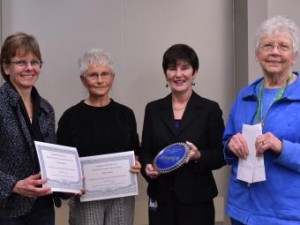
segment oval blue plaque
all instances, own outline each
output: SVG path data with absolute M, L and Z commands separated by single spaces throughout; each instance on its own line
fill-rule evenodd
M 183 143 L 175 143 L 166 147 L 159 152 L 155 158 L 153 163 L 155 167 L 159 173 L 167 173 L 172 171 L 178 168 L 183 164 L 185 160 L 188 155 L 189 148 L 187 144 Z

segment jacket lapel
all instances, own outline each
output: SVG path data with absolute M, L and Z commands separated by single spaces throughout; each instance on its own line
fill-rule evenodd
M 169 95 L 165 97 L 161 103 L 160 107 L 159 105 L 159 110 L 161 111 L 160 116 L 161 114 L 161 121 L 169 130 L 173 135 L 174 137 L 175 135 L 173 126 L 174 124 L 174 117 L 172 107 L 172 97 L 170 93 Z
M 17 113 L 17 118 L 19 121 L 20 129 L 24 136 L 24 140 L 29 147 L 27 148 L 30 152 L 31 155 L 33 159 L 35 159 L 34 144 L 31 137 L 30 131 L 27 125 L 26 121 L 22 112 L 21 103 L 20 101 L 22 101 L 20 96 L 19 95 L 13 87 L 12 85 L 7 82 L 7 87 L 8 96 L 10 100 L 9 102 L 15 109 Z
M 191 97 L 188 103 L 187 104 L 186 108 L 181 121 L 180 128 L 178 135 L 180 135 L 188 128 L 190 123 L 192 123 L 199 114 L 199 111 L 202 106 L 201 105 L 201 97 L 194 92 L 193 92 Z
M 181 121 L 179 133 L 176 134 L 174 131 L 174 117 L 172 107 L 172 98 L 171 94 L 166 97 L 162 102 L 159 109 L 162 111 L 161 115 L 161 119 L 163 123 L 167 126 L 170 131 L 174 136 L 175 137 L 179 135 L 187 129 L 188 125 L 193 122 L 196 117 L 198 116 L 199 110 L 202 106 L 202 102 L 201 100 L 202 98 L 194 92 L 193 92 L 191 97 L 188 103 L 184 113 Z

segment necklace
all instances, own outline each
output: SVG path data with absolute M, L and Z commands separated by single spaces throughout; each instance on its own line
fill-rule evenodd
M 274 99 L 271 103 L 266 111 L 265 115 L 263 118 L 262 111 L 262 97 L 264 86 L 264 81 L 263 79 L 260 85 L 258 97 L 258 107 L 257 107 L 255 119 L 257 123 L 261 123 L 263 128 L 264 126 L 264 121 L 268 111 L 273 103 L 282 98 L 283 95 L 286 89 L 288 84 L 293 78 L 294 75 L 295 74 L 291 73 L 285 83 L 284 86 L 281 87 L 279 92 L 277 94 Z

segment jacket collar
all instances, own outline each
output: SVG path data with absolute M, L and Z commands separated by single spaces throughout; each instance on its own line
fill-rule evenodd
M 285 93 L 283 94 L 282 99 L 296 100 L 300 100 L 300 81 L 299 72 L 295 72 L 297 71 L 293 72 L 297 77 L 296 81 L 292 84 L 291 88 L 286 89 Z M 247 87 L 241 91 L 241 95 L 242 99 L 246 100 L 247 99 L 256 99 L 257 97 L 257 90 L 258 84 L 259 86 L 263 79 L 263 77 L 260 77 Z
M 193 91 L 191 96 L 187 104 L 187 108 L 190 107 L 200 108 L 203 107 L 203 98 Z M 163 98 L 159 106 L 159 109 L 164 110 L 172 109 L 172 94 L 170 94 Z
M 11 82 L 8 81 L 3 84 L 4 95 L 5 94 L 6 94 L 9 100 L 9 104 L 14 107 L 16 107 L 20 104 L 21 98 L 20 94 L 19 94 L 15 88 L 11 83 Z M 45 101 L 43 101 L 35 87 L 32 87 L 32 93 L 31 93 L 34 100 L 37 104 L 37 107 L 44 111 L 48 113 L 50 113 L 49 108 L 46 106 Z

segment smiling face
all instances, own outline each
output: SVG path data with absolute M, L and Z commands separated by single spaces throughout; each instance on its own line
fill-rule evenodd
M 293 44 L 291 36 L 289 34 L 285 33 L 276 32 L 275 34 L 268 35 L 260 41 L 259 48 L 256 53 L 256 59 L 260 64 L 263 71 L 265 75 L 282 75 L 284 76 L 290 74 L 292 71 L 292 67 L 296 60 L 296 56 L 293 52 Z
M 18 54 L 9 60 L 11 61 L 2 65 L 5 72 L 6 76 L 9 76 L 9 79 L 16 89 L 20 91 L 31 89 L 34 85 L 38 79 L 40 73 L 41 67 L 41 61 L 32 53 L 30 52 L 26 54 Z
M 176 65 L 169 65 L 166 71 L 166 80 L 170 86 L 172 93 L 185 93 L 191 91 L 192 91 L 192 84 L 195 78 L 196 74 L 192 67 L 189 63 L 185 61 L 180 60 L 176 62 Z

